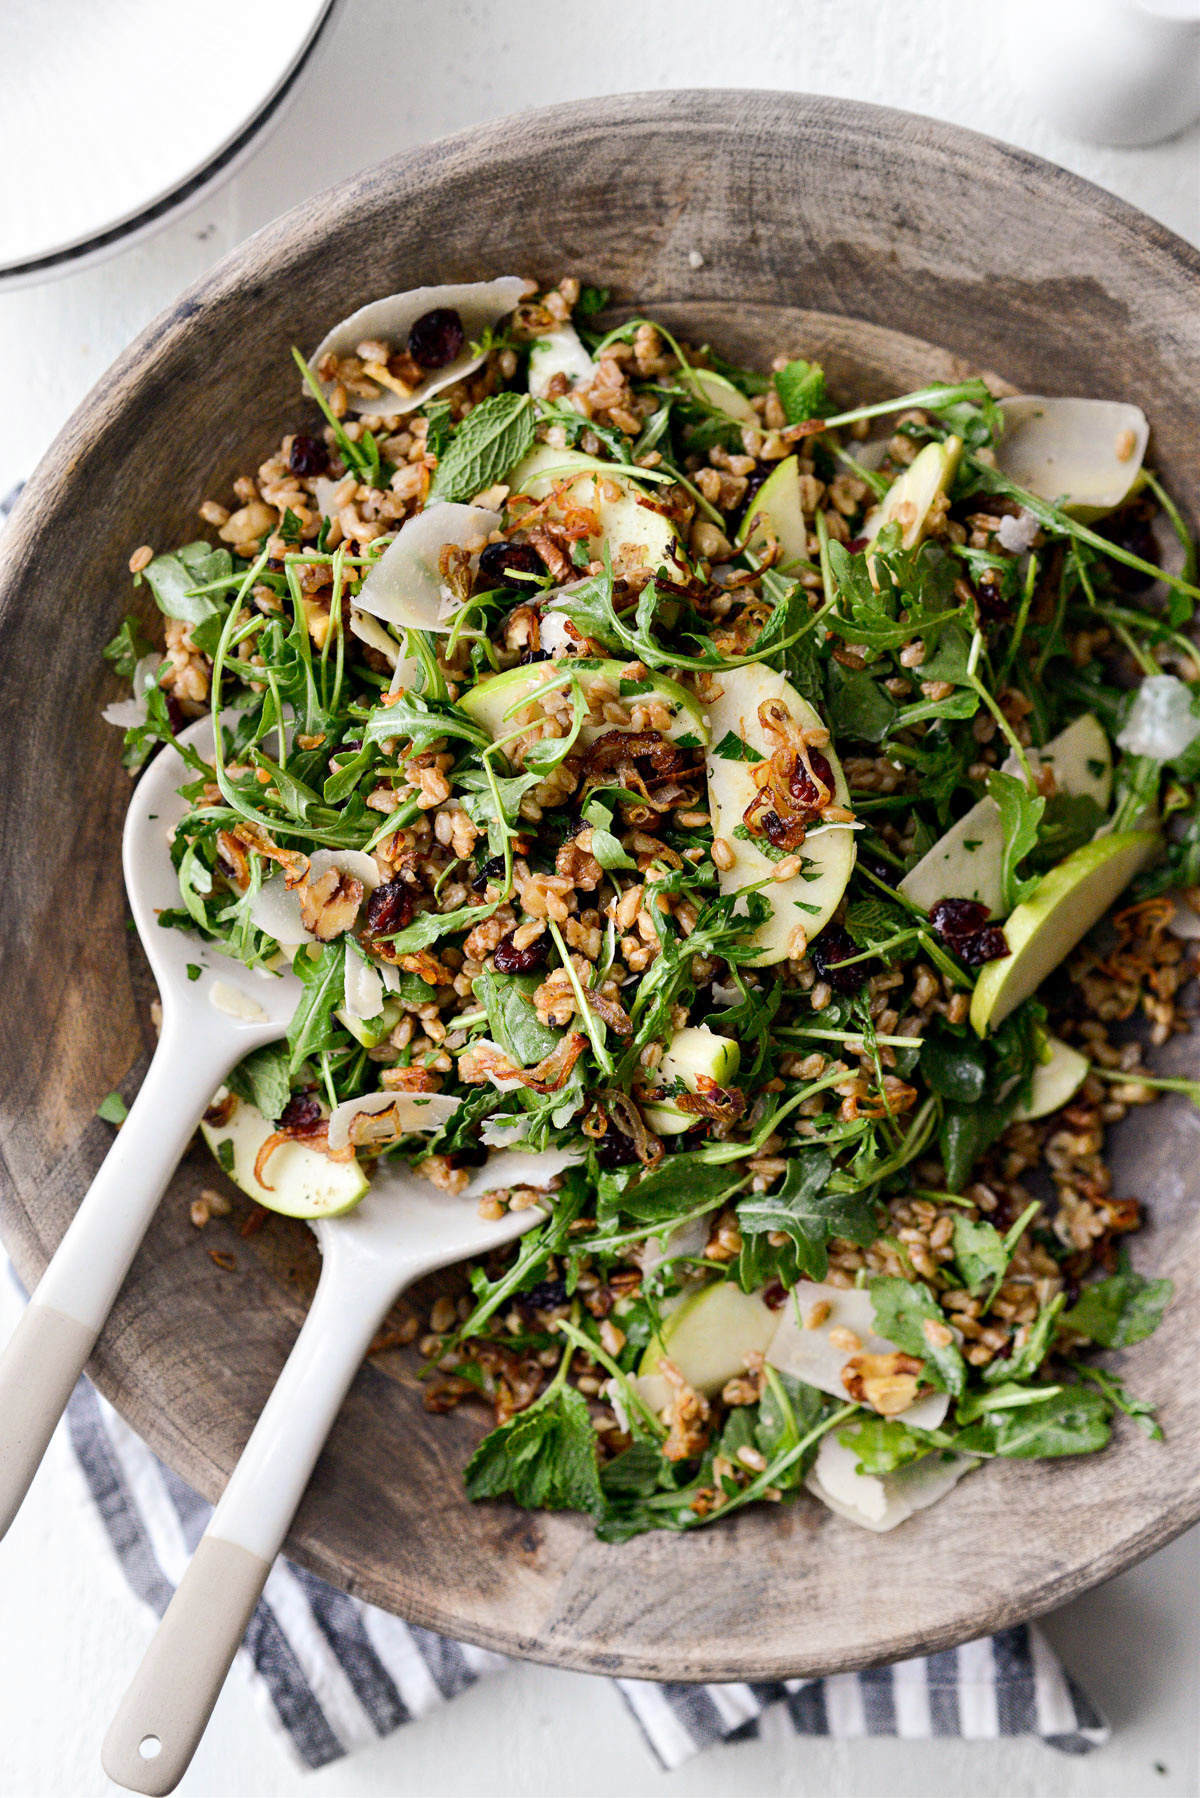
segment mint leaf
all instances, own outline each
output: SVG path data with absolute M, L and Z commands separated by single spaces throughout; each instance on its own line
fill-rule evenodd
M 829 406 L 829 402 L 823 369 L 819 364 L 796 358 L 775 374 L 774 383 L 789 426 L 825 416 Z
M 831 659 L 826 669 L 828 722 L 835 738 L 878 743 L 887 735 L 896 719 L 895 701 L 867 669 L 848 669 Z
M 128 1108 L 120 1092 L 112 1091 L 106 1095 L 97 1108 L 95 1116 L 103 1121 L 119 1125 L 124 1122 L 128 1115 Z
M 464 1478 L 467 1497 L 472 1501 L 509 1494 L 518 1505 L 528 1508 L 577 1510 L 597 1516 L 605 1507 L 598 1476 L 596 1442 L 586 1399 L 575 1389 L 566 1385 L 550 1389 L 541 1399 L 484 1438 L 466 1467 Z
M 281 1116 L 290 1099 L 289 1056 L 282 1044 L 271 1044 L 253 1052 L 242 1060 L 227 1076 L 227 1085 L 240 1098 L 254 1105 L 265 1119 L 275 1123 Z
M 439 462 L 429 491 L 429 500 L 465 502 L 503 478 L 526 455 L 534 442 L 534 414 L 530 394 L 500 393 L 483 400 L 457 427 L 445 452 Z
M 877 1333 L 896 1343 L 902 1350 L 925 1361 L 932 1382 L 956 1395 L 966 1388 L 966 1365 L 954 1339 L 943 1345 L 931 1340 L 924 1329 L 928 1323 L 937 1335 L 948 1324 L 944 1314 L 927 1287 L 918 1281 L 912 1283 L 895 1276 L 878 1276 L 869 1282 Z
M 1147 1280 L 1133 1270 L 1127 1250 L 1122 1250 L 1117 1273 L 1085 1289 L 1075 1306 L 1061 1315 L 1060 1324 L 1101 1346 L 1109 1348 L 1125 1348 L 1150 1336 L 1157 1328 L 1175 1288 L 1169 1279 Z

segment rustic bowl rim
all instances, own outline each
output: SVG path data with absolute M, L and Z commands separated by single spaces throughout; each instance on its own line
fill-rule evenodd
M 542 108 L 476 126 L 388 159 L 296 205 L 234 248 L 146 326 L 103 375 L 67 421 L 29 479 L 0 543 L 0 574 L 21 563 L 33 539 L 50 524 L 71 483 L 75 464 L 120 412 L 146 391 L 157 367 L 175 350 L 201 308 L 237 298 L 273 272 L 286 271 L 289 249 L 339 211 L 366 204 L 379 188 L 437 181 L 440 168 L 474 158 L 479 163 L 517 143 L 528 131 L 568 124 L 593 131 L 617 129 L 637 118 L 666 123 L 673 117 L 699 129 L 718 123 L 729 105 L 747 100 L 789 130 L 810 126 L 917 142 L 966 166 L 987 158 L 1015 184 L 1033 183 L 1039 197 L 1077 204 L 1132 242 L 1194 277 L 1200 277 L 1200 251 L 1119 197 L 1041 157 L 968 129 L 868 103 L 777 91 L 702 89 L 606 96 Z M 1106 1557 L 1067 1568 L 1016 1597 L 1004 1616 L 980 1617 L 917 1637 L 900 1632 L 858 1654 L 849 1652 L 826 1670 L 835 1671 L 947 1647 L 993 1627 L 1036 1616 L 1117 1573 L 1168 1542 L 1200 1518 L 1199 1490 L 1183 1496 L 1137 1536 Z M 475 1626 L 469 1638 L 533 1659 L 586 1670 L 689 1680 L 780 1676 L 790 1669 L 763 1652 L 751 1674 L 743 1660 L 697 1666 L 659 1646 L 656 1653 L 616 1655 L 554 1640 L 529 1640 Z M 290 1545 L 288 1551 L 330 1577 L 331 1570 L 312 1549 Z M 152 1447 L 166 1446 L 170 1433 L 154 1420 L 143 1426 Z M 40 1243 L 32 1256 L 22 1244 L 26 1272 L 39 1273 L 46 1258 Z M 20 597 L 0 584 L 0 621 Z M 102 1363 L 96 1375 L 100 1391 L 111 1393 L 115 1382 Z M 454 1619 L 431 1614 L 418 1618 L 448 1631 Z

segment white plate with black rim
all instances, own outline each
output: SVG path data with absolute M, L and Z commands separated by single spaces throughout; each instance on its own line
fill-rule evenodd
M 29 285 L 103 259 L 145 235 L 228 179 L 281 115 L 336 8 L 335 0 L 219 0 L 55 0 L 54 8 L 6 6 L 0 47 L 5 67 L 5 100 L 0 112 L 0 166 L 7 170 L 0 220 L 0 289 Z

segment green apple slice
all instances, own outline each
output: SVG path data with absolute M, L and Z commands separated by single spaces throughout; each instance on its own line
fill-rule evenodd
M 617 468 L 598 470 L 593 459 L 573 450 L 538 445 L 508 477 L 509 490 L 541 500 L 558 487 L 564 488 L 563 503 L 594 512 L 601 530 L 587 541 L 589 555 L 596 559 L 607 545 L 616 574 L 653 573 L 664 565 L 673 573 L 680 571 L 680 543 L 675 524 L 654 506 L 647 490 Z
M 928 443 L 896 479 L 881 501 L 867 516 L 862 533 L 869 542 L 886 526 L 895 522 L 900 526 L 902 547 L 910 550 L 923 541 L 929 527 L 929 514 L 936 498 L 950 488 L 957 470 L 963 446 L 961 439 L 953 435 L 944 441 Z
M 1091 1065 L 1086 1056 L 1053 1035 L 1047 1035 L 1043 1040 L 1047 1058 L 1036 1065 L 1033 1073 L 1029 1099 L 1013 1112 L 1013 1121 L 1033 1121 L 1058 1110 L 1069 1102 L 1086 1078 Z
M 1074 852 L 1044 876 L 1030 898 L 1014 910 L 1003 926 L 1011 954 L 983 966 L 971 1001 L 970 1022 L 981 1037 L 1030 996 L 1096 923 L 1137 872 L 1148 862 L 1161 842 L 1157 831 L 1141 830 L 1104 835 Z
M 687 1027 L 676 1032 L 654 1073 L 654 1085 L 667 1091 L 676 1090 L 675 1083 L 680 1080 L 688 1093 L 698 1093 L 700 1077 L 710 1078 L 720 1087 L 726 1087 L 733 1081 L 740 1065 L 740 1047 L 735 1042 L 702 1025 Z M 644 1115 L 649 1127 L 661 1136 L 681 1133 L 698 1121 L 695 1115 L 682 1111 L 667 1099 L 661 1103 L 644 1106 Z
M 713 371 L 686 366 L 680 368 L 676 377 L 680 384 L 694 394 L 705 405 L 741 425 L 761 427 L 761 421 L 747 397 L 726 378 Z
M 1022 395 L 998 401 L 1006 425 L 995 450 L 998 467 L 1018 485 L 1047 502 L 1060 502 L 1065 510 L 1082 521 L 1100 518 L 1123 503 L 1139 483 L 1150 430 L 1144 412 L 1132 403 L 1097 399 Z
M 697 747 L 707 744 L 708 734 L 702 705 L 679 684 L 651 671 L 631 682 L 627 664 L 616 660 L 539 662 L 490 677 L 466 692 L 457 704 L 499 739 L 518 727 L 517 713 L 524 702 L 535 701 L 540 690 L 551 683 L 561 687 L 565 668 L 579 681 L 586 697 L 603 685 L 614 697 L 631 706 L 640 700 L 661 702 L 671 714 L 670 723 L 664 734 L 672 739 L 693 738 Z M 587 723 L 581 728 L 580 741 L 586 745 L 608 730 L 632 728 L 603 722 Z
M 945 833 L 897 886 L 900 892 L 927 911 L 945 896 L 971 899 L 987 905 L 990 917 L 999 917 L 1003 910 L 1002 872 L 1005 838 L 998 808 L 986 795 Z M 1112 789 L 1112 755 L 1108 738 L 1097 718 L 1084 713 L 1038 751 L 1029 751 L 1032 765 L 1052 768 L 1057 791 L 1070 796 L 1093 797 L 1103 812 L 1108 810 Z M 1017 773 L 1017 760 L 1011 755 L 1002 766 L 1004 772 Z
M 235 1184 L 262 1207 L 287 1216 L 305 1219 L 339 1216 L 355 1208 L 366 1194 L 370 1181 L 356 1159 L 339 1162 L 299 1142 L 285 1142 L 273 1151 L 265 1170 L 272 1183 L 269 1189 L 256 1178 L 254 1170 L 258 1153 L 275 1128 L 251 1103 L 235 1097 L 228 1120 L 219 1125 L 200 1123 L 203 1139 Z
M 722 670 L 717 678 L 722 693 L 708 705 L 708 726 L 713 747 L 707 761 L 709 796 L 715 835 L 724 839 L 734 853 L 733 866 L 719 871 L 720 890 L 728 894 L 763 881 L 770 883 L 761 888 L 772 907 L 772 916 L 759 928 L 754 939 L 761 949 L 753 965 L 765 966 L 788 958 L 794 930 L 801 924 L 810 942 L 830 919 L 848 883 L 857 852 L 851 826 L 825 826 L 803 843 L 801 873 L 781 883 L 771 880 L 776 864 L 756 843 L 736 834 L 756 793 L 751 762 L 717 752 L 729 740 L 747 747 L 759 758 L 768 756 L 774 747 L 759 721 L 758 706 L 769 700 L 781 700 L 798 726 L 820 728 L 822 720 L 783 675 L 760 664 Z M 849 792 L 838 758 L 830 745 L 822 751 L 834 774 L 836 803 L 849 808 Z
M 755 520 L 745 546 L 749 553 L 761 552 L 772 533 L 781 545 L 782 559 L 776 566 L 782 570 L 808 560 L 808 537 L 801 502 L 798 460 L 795 455 L 780 461 L 751 501 L 748 510 Z
M 661 1359 L 670 1358 L 693 1388 L 709 1397 L 719 1392 L 727 1381 L 745 1372 L 745 1356 L 750 1353 L 765 1353 L 778 1324 L 779 1314 L 765 1303 L 760 1292 L 746 1294 L 734 1282 L 722 1281 L 689 1295 L 664 1320 L 661 1335 L 655 1336 L 647 1347 L 638 1370 L 639 1379 L 662 1379 L 657 1370 Z M 657 1388 L 642 1393 L 653 1406 Z M 662 1402 L 670 1395 L 668 1387 Z

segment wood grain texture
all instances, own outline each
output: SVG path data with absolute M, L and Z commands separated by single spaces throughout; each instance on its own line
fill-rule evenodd
M 1153 420 L 1155 461 L 1193 519 L 1200 513 L 1198 255 L 1121 202 L 1025 154 L 919 118 L 843 102 L 777 94 L 672 93 L 565 106 L 463 134 L 382 166 L 285 216 L 229 257 L 132 345 L 74 417 L 32 480 L 4 539 L 0 588 L 3 964 L 0 1229 L 22 1276 L 32 1282 L 54 1248 L 109 1139 L 91 1112 L 109 1087 L 136 1079 L 148 1032 L 145 966 L 125 928 L 117 846 L 126 793 L 116 737 L 98 717 L 111 688 L 98 653 L 128 603 L 127 555 L 143 539 L 163 548 L 196 533 L 196 505 L 262 458 L 304 414 L 287 352 L 363 301 L 394 288 L 501 273 L 580 274 L 732 354 L 761 362 L 779 347 L 824 358 L 837 388 L 879 394 L 968 367 L 997 370 L 1020 388 L 1136 398 Z M 1045 1610 L 1167 1541 L 1197 1517 L 1200 1117 L 1180 1099 L 1117 1132 L 1118 1182 L 1150 1203 L 1137 1260 L 1176 1279 L 1179 1296 L 1157 1336 L 1122 1357 L 1134 1387 L 1162 1400 L 1166 1445 L 1124 1431 L 1113 1451 L 1077 1462 L 989 1468 L 892 1535 L 872 1538 L 809 1504 L 743 1515 L 707 1532 L 603 1547 L 578 1520 L 464 1503 L 459 1475 L 479 1422 L 424 1413 L 411 1359 L 390 1355 L 358 1378 L 297 1519 L 289 1551 L 332 1581 L 430 1626 L 505 1650 L 595 1671 L 692 1680 L 828 1672 L 941 1647 Z M 171 1189 L 105 1333 L 93 1372 L 102 1388 L 169 1464 L 215 1498 L 291 1345 L 316 1273 L 312 1237 L 282 1220 L 243 1240 L 236 1215 L 196 1237 L 186 1204 L 215 1170 L 194 1150 Z M 204 1250 L 231 1247 L 238 1267 L 222 1273 Z M 1196 1063 L 1194 1042 L 1171 1048 L 1178 1068 Z

